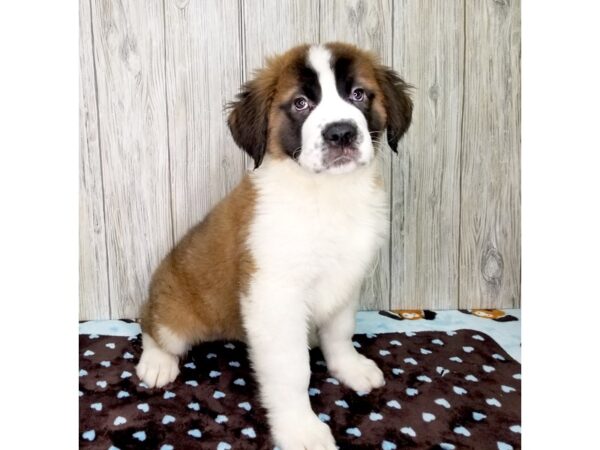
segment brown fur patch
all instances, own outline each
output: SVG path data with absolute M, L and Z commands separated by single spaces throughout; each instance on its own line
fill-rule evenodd
M 290 50 L 283 54 L 274 56 L 267 59 L 265 67 L 257 72 L 252 80 L 244 84 L 236 100 L 228 105 L 230 112 L 228 124 L 235 142 L 255 160 L 255 167 L 258 167 L 267 151 L 275 157 L 283 156 L 283 152 L 271 137 L 276 135 L 277 117 L 280 112 L 273 106 L 281 100 L 283 95 L 296 87 L 295 68 L 298 63 L 305 60 L 310 45 L 301 45 Z
M 178 336 L 190 343 L 218 339 L 243 339 L 244 335 L 239 303 L 240 296 L 247 290 L 250 277 L 255 270 L 254 263 L 246 246 L 247 238 L 256 200 L 256 193 L 250 177 L 246 176 L 238 186 L 210 212 L 202 222 L 190 230 L 163 261 L 153 276 L 150 287 L 149 299 L 143 309 L 141 320 L 142 330 L 158 340 L 157 325 L 166 326 Z

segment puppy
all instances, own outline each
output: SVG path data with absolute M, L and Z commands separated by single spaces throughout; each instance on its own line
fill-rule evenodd
M 149 296 L 142 313 L 143 351 L 136 373 L 149 387 L 161 387 L 177 378 L 179 358 L 195 343 L 220 339 L 237 339 L 246 341 L 275 444 L 284 449 L 336 449 L 331 431 L 312 411 L 307 391 L 310 377 L 309 356 L 309 334 L 316 333 L 330 373 L 355 391 L 367 392 L 384 385 L 384 376 L 374 362 L 356 352 L 351 340 L 361 282 L 389 229 L 389 205 L 380 174 L 378 154 L 385 150 L 380 138 L 385 130 L 392 151 L 411 122 L 412 103 L 407 94 L 407 85 L 390 69 L 381 65 L 373 54 L 341 42 L 316 46 L 302 45 L 270 59 L 254 79 L 246 84 L 230 107 L 228 123 L 235 142 L 253 158 L 256 169 L 244 177 L 238 186 L 183 238 L 159 266 L 152 279 Z

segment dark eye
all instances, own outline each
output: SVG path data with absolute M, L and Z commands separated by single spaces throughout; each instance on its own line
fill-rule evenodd
M 306 98 L 302 97 L 297 97 L 299 98 L 294 99 L 294 105 L 295 109 L 299 111 L 304 110 L 308 107 L 308 102 Z
M 364 89 L 360 88 L 354 88 L 351 94 L 351 100 L 356 102 L 360 102 L 364 101 L 365 93 Z

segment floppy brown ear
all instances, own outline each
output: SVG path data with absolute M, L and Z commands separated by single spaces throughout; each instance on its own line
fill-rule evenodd
M 268 120 L 269 110 L 272 94 L 268 88 L 259 79 L 255 79 L 244 84 L 241 92 L 237 95 L 236 100 L 228 104 L 230 111 L 228 119 L 228 125 L 236 144 L 249 154 L 253 159 L 255 164 L 255 168 L 259 167 L 263 159 L 267 146 Z
M 397 146 L 400 139 L 410 126 L 413 108 L 413 104 L 408 94 L 408 90 L 412 87 L 401 79 L 395 71 L 384 66 L 380 66 L 377 71 L 377 81 L 383 93 L 383 101 L 387 115 L 387 138 L 389 145 L 394 152 L 397 152 Z

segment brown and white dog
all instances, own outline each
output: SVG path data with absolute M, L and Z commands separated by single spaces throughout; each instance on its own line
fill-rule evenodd
M 381 65 L 373 54 L 341 42 L 315 46 L 299 46 L 269 60 L 232 103 L 228 123 L 236 143 L 253 157 L 256 169 L 244 177 L 240 184 L 182 239 L 157 269 L 151 283 L 149 297 L 142 314 L 143 351 L 136 373 L 149 387 L 161 387 L 177 378 L 179 358 L 195 343 L 219 339 L 238 339 L 246 341 L 274 441 L 281 449 L 335 449 L 335 442 L 330 430 L 312 411 L 307 391 L 310 375 L 308 347 L 311 333 L 317 335 L 330 373 L 356 391 L 368 392 L 385 384 L 383 375 L 374 362 L 357 353 L 352 343 L 357 297 L 364 275 L 389 230 L 389 206 L 380 174 L 378 153 L 385 150 L 380 139 L 385 130 L 392 151 L 411 123 L 412 103 L 407 94 L 407 85 L 390 69 Z

